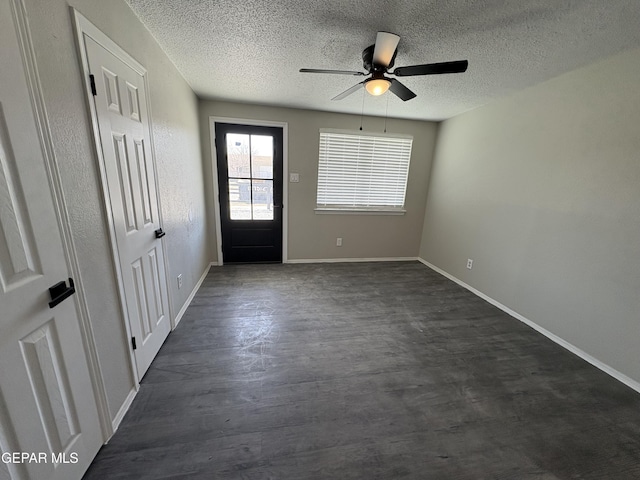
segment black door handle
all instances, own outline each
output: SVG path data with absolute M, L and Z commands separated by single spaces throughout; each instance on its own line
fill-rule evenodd
M 162 238 L 166 233 L 161 229 L 163 228 L 158 228 L 160 229 L 155 230 L 155 237 L 158 238 Z
M 67 287 L 65 281 L 61 281 L 49 288 L 49 292 L 51 297 L 51 301 L 49 303 L 49 307 L 53 308 L 60 303 L 75 293 L 75 289 L 73 279 L 69 277 L 69 287 Z

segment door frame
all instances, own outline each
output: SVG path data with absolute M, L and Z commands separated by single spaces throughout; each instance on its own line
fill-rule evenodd
M 53 206 L 60 233 L 67 268 L 71 277 L 76 278 L 75 289 L 76 293 L 73 299 L 79 322 L 80 331 L 98 414 L 103 439 L 105 443 L 115 432 L 111 418 L 105 385 L 90 317 L 86 294 L 79 261 L 72 231 L 57 158 L 46 108 L 42 86 L 37 66 L 35 49 L 32 41 L 26 8 L 23 0 L 9 0 L 18 37 L 28 90 L 44 161 L 44 165 L 52 195 Z
M 128 340 L 132 337 L 130 321 L 126 307 L 122 272 L 120 268 L 120 257 L 116 240 L 116 233 L 107 181 L 106 170 L 98 121 L 98 116 L 93 97 L 89 78 L 90 72 L 87 54 L 84 44 L 84 36 L 89 37 L 114 56 L 143 77 L 146 93 L 145 99 L 149 126 L 149 141 L 154 169 L 156 173 L 154 181 L 156 185 L 159 223 L 163 225 L 162 211 L 158 184 L 155 145 L 153 138 L 153 127 L 147 71 L 144 67 L 74 8 L 70 6 L 76 35 L 76 43 L 85 89 L 85 98 L 90 117 L 94 148 L 99 167 L 104 213 L 107 220 L 112 264 L 117 280 L 118 301 L 124 327 L 127 335 L 126 342 L 129 355 L 129 367 L 134 381 L 133 390 L 113 420 L 113 427 L 114 431 L 120 423 L 139 388 L 140 379 L 137 373 L 135 357 L 131 342 Z M 175 321 L 174 308 L 170 293 L 168 276 L 164 276 L 167 289 L 171 330 L 176 329 Z M 165 265 L 169 265 L 165 240 L 161 238 L 162 252 Z
M 288 259 L 287 253 L 288 249 L 288 122 L 282 122 L 235 118 L 229 117 L 209 116 L 209 125 L 211 152 L 211 158 L 214 205 L 214 216 L 218 265 L 223 265 L 222 240 L 222 230 L 221 226 L 217 158 L 217 151 L 215 139 L 215 127 L 216 123 L 234 124 L 252 126 L 259 126 L 278 127 L 282 129 L 283 142 L 282 199 L 282 263 L 287 263 Z

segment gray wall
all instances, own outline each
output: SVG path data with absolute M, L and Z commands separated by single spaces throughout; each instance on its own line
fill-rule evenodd
M 442 123 L 431 179 L 420 256 L 636 381 L 640 381 L 640 221 L 640 50 L 634 50 L 570 73 Z M 467 257 L 475 260 L 472 271 L 465 268 Z
M 86 293 L 108 395 L 108 402 L 112 417 L 117 413 L 133 385 L 127 353 L 128 344 L 118 302 L 116 281 L 112 264 L 105 213 L 96 158 L 73 30 L 69 5 L 66 0 L 25 0 L 57 160 L 61 171 L 63 187 L 82 274 L 82 284 Z M 169 258 L 168 275 L 174 314 L 180 309 L 209 262 L 207 254 L 205 209 L 196 97 L 172 64 L 124 1 L 71 0 L 71 4 L 137 60 L 148 69 L 149 85 L 162 212 Z M 181 272 L 184 278 L 184 288 L 178 292 L 175 278 Z
M 209 116 L 288 122 L 289 135 L 289 172 L 300 173 L 300 183 L 289 183 L 289 213 L 288 256 L 289 260 L 306 259 L 413 257 L 418 255 L 426 198 L 426 190 L 435 142 L 437 123 L 392 119 L 387 120 L 387 132 L 414 135 L 413 146 L 406 199 L 406 214 L 401 216 L 357 215 L 315 215 L 319 137 L 319 128 L 330 128 L 358 130 L 360 126 L 360 116 L 303 110 L 230 103 L 202 100 L 200 104 L 200 122 L 203 158 L 209 194 L 207 201 L 209 205 L 213 205 L 211 163 L 211 145 L 209 129 Z M 384 127 L 384 119 L 377 117 L 364 117 L 363 130 L 382 132 Z M 211 209 L 211 238 L 215 238 L 213 210 Z M 336 237 L 343 237 L 343 247 L 336 247 Z M 213 241 L 211 257 L 217 257 Z

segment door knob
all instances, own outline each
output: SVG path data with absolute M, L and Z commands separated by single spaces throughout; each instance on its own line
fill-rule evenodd
M 163 228 L 158 228 L 160 229 L 155 230 L 155 237 L 158 238 L 162 238 L 166 233 L 161 229 Z
M 73 279 L 69 277 L 69 287 L 67 287 L 65 281 L 61 281 L 49 288 L 51 300 L 48 307 L 53 308 L 66 299 L 75 293 L 75 289 Z

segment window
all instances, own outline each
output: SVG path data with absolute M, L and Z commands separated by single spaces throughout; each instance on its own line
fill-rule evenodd
M 412 144 L 412 136 L 387 135 L 378 133 L 350 132 L 336 130 L 320 129 L 320 138 L 316 213 L 363 212 L 398 214 L 404 213 L 404 204 Z

